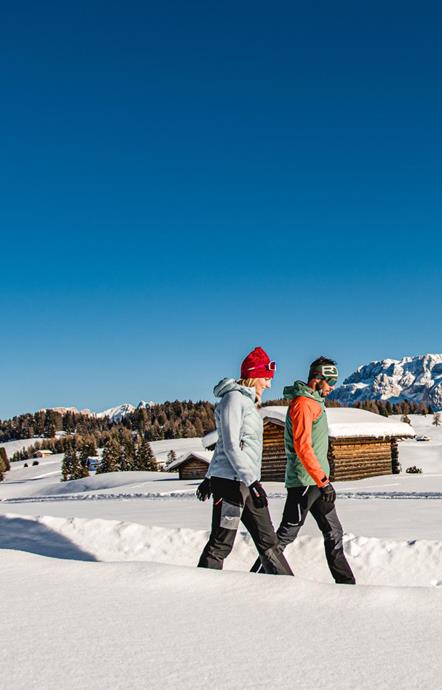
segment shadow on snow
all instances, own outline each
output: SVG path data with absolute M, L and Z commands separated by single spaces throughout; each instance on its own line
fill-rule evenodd
M 95 556 L 81 549 L 67 538 L 59 534 L 41 523 L 21 518 L 10 518 L 0 515 L 0 548 L 22 551 L 55 558 L 85 561 L 96 561 Z

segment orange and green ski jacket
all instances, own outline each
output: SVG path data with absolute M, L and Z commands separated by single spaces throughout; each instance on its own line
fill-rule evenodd
M 324 399 L 307 385 L 301 381 L 296 381 L 293 386 L 284 387 L 284 397 L 291 399 L 286 417 L 284 438 L 287 460 L 285 482 L 286 488 L 314 485 L 321 487 L 328 483 L 330 470 L 328 460 L 328 429 Z

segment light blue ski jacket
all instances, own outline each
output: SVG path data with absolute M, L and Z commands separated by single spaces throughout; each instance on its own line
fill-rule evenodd
M 230 479 L 244 482 L 248 486 L 260 479 L 261 471 L 263 436 L 263 423 L 255 405 L 256 389 L 239 385 L 234 379 L 225 378 L 218 383 L 214 390 L 215 396 L 221 398 L 215 409 L 215 416 L 218 438 L 213 456 L 206 476 Z

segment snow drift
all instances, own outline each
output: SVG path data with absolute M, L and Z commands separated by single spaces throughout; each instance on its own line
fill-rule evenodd
M 37 553 L 41 555 L 78 560 L 114 561 L 147 561 L 194 567 L 208 537 L 208 532 L 201 530 L 164 528 L 111 520 L 45 517 L 31 517 L 6 514 L 0 516 L 0 548 L 12 549 Z M 359 584 L 374 585 L 415 586 L 442 586 L 442 542 L 425 540 L 399 541 L 355 536 L 347 534 L 344 539 L 345 549 Z M 326 565 L 321 537 L 301 536 L 285 552 L 297 576 L 313 581 L 328 583 L 332 581 Z M 256 557 L 255 546 L 247 533 L 238 533 L 234 549 L 225 564 L 226 569 L 248 571 Z

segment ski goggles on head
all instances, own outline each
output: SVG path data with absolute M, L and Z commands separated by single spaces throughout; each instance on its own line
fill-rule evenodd
M 251 371 L 255 369 L 259 369 L 263 368 L 268 371 L 276 371 L 276 362 L 274 361 L 270 361 L 269 363 L 265 364 L 260 364 L 256 366 L 248 367 L 248 371 Z
M 317 378 L 321 380 L 325 380 L 331 386 L 336 385 L 338 378 L 338 371 L 336 365 L 319 365 L 312 369 L 309 374 L 309 378 Z

